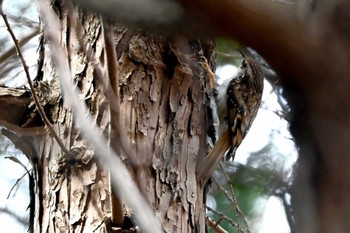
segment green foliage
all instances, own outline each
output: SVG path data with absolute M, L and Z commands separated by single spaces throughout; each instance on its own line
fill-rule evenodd
M 224 38 L 218 38 L 216 41 L 216 45 L 215 50 L 217 54 L 217 62 L 218 66 L 221 66 L 227 64 L 232 64 L 238 66 L 240 62 L 241 58 L 241 56 L 238 52 L 238 48 L 240 50 L 245 50 L 238 42 Z
M 216 222 L 220 221 L 219 225 L 229 232 L 249 232 L 243 219 L 252 220 L 256 215 L 256 210 L 255 206 L 258 200 L 262 198 L 266 199 L 270 196 L 275 194 L 277 190 L 285 190 L 288 185 L 288 178 L 284 172 L 284 161 L 278 151 L 271 142 L 261 150 L 250 155 L 245 165 L 230 162 L 226 162 L 224 168 L 229 176 L 230 182 L 229 184 L 224 174 L 220 171 L 216 171 L 215 180 L 211 186 L 211 190 L 210 194 L 215 200 L 215 210 L 233 221 L 232 222 L 224 220 L 221 214 L 209 214 Z M 231 191 L 231 183 L 234 191 L 234 197 Z

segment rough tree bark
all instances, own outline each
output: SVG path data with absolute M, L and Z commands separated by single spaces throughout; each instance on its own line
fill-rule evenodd
M 180 0 L 187 12 L 195 12 L 195 16 L 201 20 L 201 25 L 207 25 L 201 30 L 236 39 L 250 46 L 260 53 L 280 76 L 285 95 L 292 109 L 290 116 L 291 124 L 291 131 L 299 148 L 300 155 L 292 192 L 292 204 L 296 232 L 348 232 L 350 227 L 350 197 L 350 191 L 349 187 L 350 177 L 349 167 L 350 159 L 350 120 L 349 91 L 350 81 L 349 77 L 350 69 L 349 31 L 350 5 L 349 1 L 337 0 L 331 1 L 323 0 L 301 1 L 260 1 L 220 0 L 215 2 L 208 0 L 198 0 L 190 1 Z
M 168 38 L 114 25 L 109 27 L 113 32 L 117 60 L 114 67 L 119 79 L 116 83 L 115 77 L 110 75 L 108 50 L 101 24 L 101 18 L 93 14 L 75 9 L 71 13 L 63 5 L 56 8 L 62 28 L 60 32 L 61 43 L 67 53 L 72 81 L 81 92 L 80 98 L 84 99 L 93 118 L 112 146 L 118 147 L 117 141 L 121 137 L 126 138 L 127 146 L 136 156 L 136 161 L 130 161 L 127 154 L 121 154 L 143 193 L 161 222 L 165 232 L 205 232 L 205 200 L 202 187 L 197 184 L 195 177 L 195 169 L 197 160 L 205 156 L 207 151 L 207 128 L 208 122 L 206 108 L 209 99 L 207 60 L 213 68 L 212 43 L 196 40 L 191 41 L 181 36 Z M 50 48 L 51 44 L 44 35 L 43 46 L 45 52 L 43 70 L 43 82 L 37 84 L 36 92 L 40 95 L 41 104 L 69 154 L 64 153 L 52 136 L 44 130 L 44 125 L 30 101 L 29 91 L 1 89 L 0 94 L 5 100 L 1 101 L 0 108 L 8 108 L 12 104 L 9 100 L 16 98 L 14 111 L 8 111 L 9 115 L 2 115 L 1 124 L 6 128 L 2 131 L 27 155 L 33 166 L 33 175 L 35 183 L 30 186 L 35 196 L 31 202 L 32 213 L 31 228 L 34 232 L 110 232 L 112 226 L 130 231 L 126 215 L 133 215 L 128 209 L 121 205 L 122 198 L 111 195 L 108 173 L 102 164 L 97 164 L 94 158 L 94 150 L 86 143 L 79 129 L 79 122 L 73 122 L 73 112 L 61 95 L 58 73 L 53 62 Z M 114 91 L 118 91 L 120 108 L 120 126 L 114 118 L 113 101 L 108 96 L 115 95 Z M 80 27 L 73 28 L 72 17 L 78 16 Z M 115 148 L 120 154 L 124 151 L 119 148 Z M 116 136 L 115 132 L 123 132 Z
M 252 47 L 265 57 L 270 64 L 281 76 L 281 81 L 292 109 L 291 129 L 300 149 L 300 157 L 298 171 L 294 184 L 292 199 L 295 220 L 298 232 L 347 232 L 350 227 L 350 214 L 349 187 L 350 175 L 348 167 L 349 160 L 350 120 L 349 91 L 350 82 L 348 76 L 350 72 L 349 59 L 349 25 L 349 1 L 339 0 L 330 1 L 324 0 L 303 1 L 302 13 L 298 12 L 298 5 L 280 4 L 275 1 L 208 0 L 192 1 L 177 0 L 183 4 L 185 13 L 200 19 L 197 30 L 204 34 L 220 35 L 236 39 Z M 154 72 L 161 70 L 167 79 L 163 80 L 162 94 L 167 83 L 169 91 L 169 105 L 160 105 L 172 114 L 166 115 L 165 127 L 174 127 L 174 116 L 179 117 L 180 111 L 172 112 L 186 107 L 189 102 L 194 104 L 191 90 L 185 95 L 175 96 L 181 104 L 173 106 L 170 101 L 171 93 L 179 95 L 183 92 L 170 92 L 174 79 L 170 79 L 169 71 L 175 71 L 176 64 L 167 69 L 166 64 L 174 62 L 180 67 L 182 59 L 169 59 L 163 64 L 157 64 Z M 22 138 L 17 140 L 19 147 L 21 140 L 26 140 L 25 136 L 34 132 L 40 135 L 44 132 L 38 128 L 27 130 L 17 126 L 35 127 L 38 117 L 27 119 L 32 109 L 18 105 L 14 107 L 8 102 L 12 109 L 25 114 L 23 117 L 13 113 L 1 119 L 1 124 L 16 131 Z M 94 69 L 83 61 L 82 72 L 78 66 L 73 67 L 80 89 L 94 86 L 93 95 L 89 96 L 88 91 L 83 92 L 88 95 L 87 104 L 98 103 L 94 113 L 99 123 L 103 112 L 103 100 L 102 89 L 97 95 L 98 80 L 93 76 L 90 85 L 81 83 L 87 78 L 86 72 Z M 48 111 L 53 108 L 48 102 L 46 109 L 53 117 L 56 129 L 66 141 L 66 144 L 70 149 L 78 133 L 64 130 L 70 128 L 69 110 L 56 106 L 57 111 Z M 156 140 L 162 139 L 151 129 L 135 123 L 138 128 L 134 137 L 146 139 L 136 145 L 146 145 L 148 138 L 140 135 L 153 135 Z M 166 128 L 163 142 L 181 137 L 193 143 L 187 132 L 198 132 L 200 145 L 204 145 L 199 131 L 176 131 L 171 137 Z M 138 67 L 146 61 L 135 61 L 135 55 L 127 54 L 127 58 L 131 59 L 136 67 L 132 76 L 132 81 L 137 73 L 147 75 L 151 71 L 149 66 Z M 23 104 L 28 102 L 26 93 L 10 92 L 6 91 L 0 92 L 1 97 L 21 100 Z M 164 173 L 157 173 L 167 188 L 176 186 L 178 193 L 182 193 L 181 186 L 186 184 L 180 182 L 172 183 L 173 179 L 164 179 Z M 43 158 L 39 143 L 25 144 L 23 150 Z M 97 54 L 103 50 L 99 43 L 93 43 L 100 35 L 91 33 L 93 40 L 88 40 Z M 173 147 L 166 151 L 171 153 L 163 160 L 180 165 L 170 154 L 177 154 L 179 147 Z M 90 191 L 99 180 L 103 187 L 108 187 L 101 174 L 88 186 Z M 156 174 L 158 167 L 146 168 L 135 177 L 141 177 L 145 174 Z M 176 175 L 182 181 L 191 174 L 176 173 L 169 169 L 165 169 L 167 175 Z M 164 51 L 169 51 L 172 56 L 164 56 L 169 58 L 182 57 L 176 51 L 165 46 Z M 184 200 L 182 194 L 171 199 L 159 199 L 168 203 Z M 72 31 L 62 31 L 62 41 L 68 45 L 72 45 L 72 41 L 63 36 Z M 152 118 L 150 112 L 139 118 L 133 118 L 133 122 Z M 36 140 L 37 142 L 55 143 L 47 136 Z M 50 152 L 53 156 L 47 158 L 52 163 L 60 157 Z M 190 49 L 182 54 L 193 54 L 195 59 L 197 53 Z M 99 23 L 89 26 L 85 22 L 84 26 L 92 30 L 94 26 L 99 27 Z M 149 75 L 146 84 L 152 85 L 153 76 Z M 133 95 L 126 95 L 134 101 L 142 101 Z M 75 52 L 73 58 L 79 55 L 75 46 L 70 52 Z M 152 156 L 152 162 L 156 162 L 163 158 Z M 187 80 L 188 72 L 183 72 L 182 80 Z M 157 147 L 144 147 L 148 153 Z M 128 49 L 128 44 L 121 44 L 120 49 Z M 39 216 L 43 215 L 44 210 L 39 208 L 37 212 Z M 66 16 L 62 16 L 63 25 L 67 25 Z M 61 198 L 56 192 L 51 200 Z M 144 93 L 144 82 L 138 90 Z M 183 115 L 190 123 L 192 116 Z M 146 156 L 145 163 L 150 161 L 150 157 Z M 60 211 L 53 218 L 59 219 Z M 58 206 L 57 201 L 48 204 Z M 209 58 L 209 53 L 204 52 L 205 57 Z M 164 65 L 164 69 L 159 69 L 158 65 Z M 66 111 L 67 115 L 60 115 L 62 111 Z M 150 180 L 157 185 L 156 178 Z M 62 186 L 61 178 L 56 181 Z M 197 156 L 204 156 L 200 150 Z M 183 127 L 190 124 L 178 124 Z M 197 127 L 203 131 L 206 127 Z M 125 33 L 131 38 L 133 34 Z M 138 109 L 130 107 L 129 111 Z M 182 86 L 187 82 L 179 82 Z M 116 50 L 120 57 L 121 51 Z M 201 207 L 195 206 L 195 211 Z M 189 207 L 180 210 L 190 210 Z M 115 13 L 114 8 L 110 12 Z

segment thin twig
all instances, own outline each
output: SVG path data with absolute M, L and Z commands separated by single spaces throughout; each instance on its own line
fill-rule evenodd
M 235 208 L 237 213 L 237 203 L 233 198 L 229 196 L 227 191 L 214 179 L 213 180 L 213 181 L 220 191 L 229 199 L 232 204 L 226 211 L 227 214 L 232 208 Z M 241 227 L 237 224 L 233 225 L 233 227 L 239 228 Z M 221 220 L 221 219 L 217 222 L 219 223 Z M 248 232 L 250 232 L 249 230 L 248 228 Z M 226 214 L 225 215 L 226 217 Z
M 219 184 L 216 179 L 213 179 L 213 182 L 224 195 L 225 193 L 225 195 L 234 206 L 235 207 L 237 206 L 237 202 L 235 198 L 235 196 L 231 196 L 227 193 L 229 192 Z
M 17 179 L 15 183 L 11 188 L 6 198 L 7 200 L 9 198 L 13 190 L 17 185 L 24 177 L 25 176 L 30 173 L 29 172 L 28 169 L 21 177 Z
M 21 47 L 25 45 L 33 38 L 39 34 L 39 29 L 37 28 L 34 30 L 33 30 L 23 37 L 18 41 L 18 45 Z M 0 59 L 0 63 L 2 63 L 8 59 L 15 54 L 17 50 L 16 47 L 16 46 L 9 48 L 8 50 L 2 53 L 1 52 Z
M 70 153 L 68 149 L 67 149 L 49 121 L 40 103 L 37 95 L 34 88 L 30 75 L 28 67 L 21 51 L 21 49 L 17 39 L 7 19 L 7 17 L 4 13 L 2 9 L 0 9 L 0 13 L 3 18 L 4 21 L 8 31 L 10 34 L 15 45 L 18 55 L 20 59 L 25 72 L 28 83 L 30 87 L 31 92 L 33 96 L 34 101 L 40 115 L 52 136 L 53 136 L 64 153 L 68 154 Z
M 207 209 L 217 215 L 220 216 L 221 220 L 220 218 L 220 221 L 217 222 L 217 224 L 222 220 L 225 220 L 229 222 L 233 227 L 238 228 L 239 228 L 239 225 L 232 220 L 231 218 L 220 212 L 215 210 L 216 209 L 213 209 L 208 206 L 206 206 Z
M 207 224 L 214 230 L 218 233 L 228 233 L 228 231 L 227 231 L 219 225 L 218 224 L 216 221 L 208 217 L 206 219 Z
M 22 217 L 17 214 L 14 210 L 11 210 L 6 207 L 0 207 L 0 214 L 6 214 L 6 215 L 11 217 L 19 222 L 21 225 L 26 226 L 28 225 L 28 222 L 27 217 Z
M 231 200 L 232 200 L 235 206 L 236 211 L 238 215 L 240 215 L 244 222 L 247 228 L 247 231 L 250 232 L 251 232 L 250 229 L 248 222 L 244 214 L 240 208 L 237 201 L 236 197 L 231 180 L 229 176 L 223 166 L 221 162 L 220 165 L 220 167 L 222 170 L 228 184 L 229 185 L 232 198 Z

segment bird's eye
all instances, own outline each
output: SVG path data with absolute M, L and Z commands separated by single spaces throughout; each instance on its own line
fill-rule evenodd
M 246 68 L 247 66 L 246 61 L 244 59 L 241 64 L 242 68 Z

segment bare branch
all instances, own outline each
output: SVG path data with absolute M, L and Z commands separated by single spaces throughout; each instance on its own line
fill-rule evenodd
M 208 206 L 206 208 L 210 211 L 219 216 L 220 216 L 220 221 L 217 222 L 216 225 L 222 220 L 225 220 L 229 222 L 233 227 L 238 228 L 239 228 L 239 225 L 232 220 L 232 219 L 227 216 L 226 215 L 226 214 L 220 212 L 213 209 Z
M 218 233 L 227 233 L 229 232 L 224 229 L 219 225 L 218 224 L 217 222 L 210 218 L 208 216 L 206 220 L 207 223 L 212 229 Z
M 19 216 L 12 211 L 7 208 L 4 208 L 0 207 L 0 213 L 5 213 L 10 216 L 14 218 L 18 222 L 24 226 L 27 226 L 28 224 L 28 220 L 25 218 L 23 218 Z
M 231 198 L 229 198 L 234 206 L 235 206 L 236 211 L 239 216 L 243 219 L 246 226 L 248 230 L 250 233 L 249 226 L 248 222 L 243 212 L 240 208 L 238 204 L 238 202 L 236 198 L 235 191 L 234 193 L 232 182 L 227 172 L 224 168 L 221 162 L 220 164 L 220 168 L 221 168 L 226 179 L 227 183 L 228 184 L 230 188 Z M 226 192 L 225 190 L 225 194 L 226 196 Z
M 26 62 L 21 51 L 21 49 L 17 39 L 6 17 L 1 8 L 0 13 L 3 18 L 3 19 L 15 45 L 17 52 L 23 66 L 30 88 L 36 106 L 40 115 L 52 136 L 53 136 L 64 153 L 69 154 L 69 150 L 67 149 L 49 121 L 44 110 L 41 105 L 37 95 L 35 91 Z
M 113 186 L 120 196 L 124 197 L 127 205 L 131 207 L 135 212 L 135 219 L 143 231 L 148 233 L 153 232 L 159 233 L 163 231 L 160 224 L 150 207 L 145 200 L 124 164 L 113 150 L 107 146 L 107 142 L 92 120 L 90 116 L 85 114 L 88 112 L 85 104 L 79 100 L 77 90 L 73 89 L 73 86 L 66 60 L 66 54 L 57 37 L 57 32 L 60 27 L 57 19 L 46 1 L 40 0 L 39 3 L 41 15 L 48 22 L 50 22 L 50 27 L 46 28 L 48 36 L 52 44 L 53 58 L 60 76 L 62 80 L 61 83 L 65 100 L 71 100 L 70 104 L 75 112 L 74 117 L 77 123 L 79 122 L 80 129 L 84 135 L 94 148 L 98 159 L 111 173 L 112 183 Z
M 30 32 L 27 35 L 23 36 L 19 41 L 18 39 L 18 44 L 21 48 L 22 47 L 28 43 L 31 39 L 39 34 L 39 28 L 36 28 Z M 6 51 L 2 53 L 1 52 L 0 59 L 0 63 L 2 63 L 8 59 L 9 57 L 14 56 L 17 51 L 16 45 L 15 45 Z

